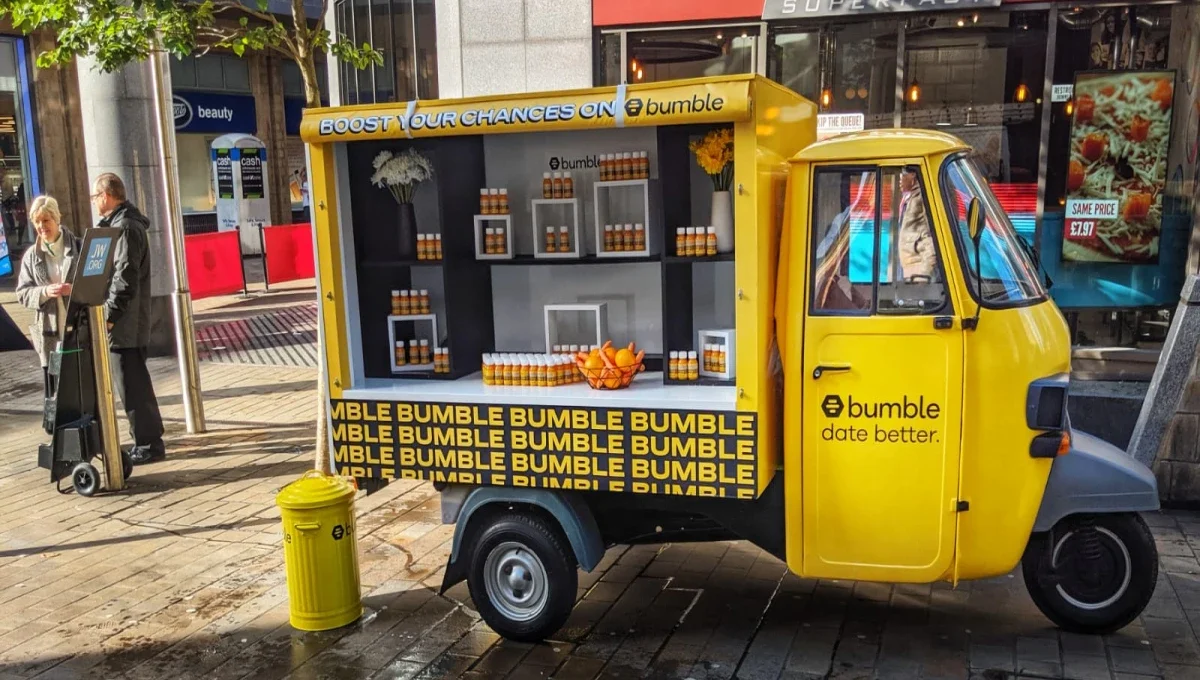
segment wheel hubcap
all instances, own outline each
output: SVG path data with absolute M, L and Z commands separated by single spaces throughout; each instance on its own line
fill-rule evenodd
M 1131 557 L 1127 547 L 1116 535 L 1106 528 L 1098 526 L 1093 529 L 1095 533 L 1095 544 L 1087 545 L 1092 539 L 1083 535 L 1081 531 L 1071 531 L 1062 536 L 1055 545 L 1052 557 L 1052 566 L 1060 578 L 1056 588 L 1060 596 L 1071 605 L 1084 610 L 1099 610 L 1110 606 L 1118 601 L 1129 588 L 1132 571 Z
M 484 568 L 485 586 L 491 604 L 508 619 L 521 622 L 528 621 L 538 616 L 545 607 L 549 595 L 546 572 L 541 560 L 523 545 L 515 542 L 505 542 L 496 546 L 487 556 Z

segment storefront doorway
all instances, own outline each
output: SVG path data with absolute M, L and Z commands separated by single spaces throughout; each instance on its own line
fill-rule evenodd
M 6 242 L 15 259 L 35 238 L 26 215 L 26 209 L 33 196 L 40 192 L 40 183 L 37 178 L 37 163 L 33 136 L 28 66 L 25 52 L 26 44 L 22 38 L 0 36 L 0 217 Z
M 597 84 L 614 85 L 624 83 L 651 82 L 676 79 L 748 73 L 762 73 L 762 40 L 764 24 L 757 23 L 737 23 L 681 28 L 613 30 L 602 33 L 600 39 L 600 58 L 597 63 Z

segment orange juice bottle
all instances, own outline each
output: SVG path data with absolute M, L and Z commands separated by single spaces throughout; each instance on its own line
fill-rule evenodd
M 634 239 L 633 226 L 630 224 L 625 224 L 622 233 L 622 250 L 627 252 L 634 250 Z
M 542 193 L 543 199 L 551 199 L 553 196 L 553 186 L 550 172 L 543 173 L 542 186 Z
M 429 341 L 425 339 L 421 339 L 419 345 L 419 350 L 420 364 L 427 365 L 432 363 L 432 357 L 431 357 Z
M 717 253 L 717 239 L 715 231 L 715 227 L 709 226 L 706 231 L 705 255 L 710 256 L 715 256 Z
M 391 305 L 391 314 L 395 316 L 400 315 L 400 290 L 392 290 L 390 299 Z
M 675 252 L 676 256 L 683 257 L 685 253 L 686 245 L 686 229 L 681 227 L 676 229 L 675 234 Z
M 419 345 L 417 340 L 413 339 L 408 341 L 408 364 L 420 364 L 420 358 Z
M 495 227 L 495 248 L 496 254 L 507 254 L 508 250 L 507 231 L 506 227 Z
M 558 237 L 558 252 L 563 253 L 568 253 L 572 251 L 571 240 L 569 230 L 567 226 L 560 226 Z
M 485 188 L 480 188 L 480 214 L 485 214 L 483 215 L 491 214 L 491 207 L 488 190 Z
M 547 226 L 545 229 L 545 253 L 552 253 L 557 252 L 557 240 L 555 228 L 552 226 Z
M 530 386 L 531 382 L 531 367 L 529 358 L 523 355 L 519 364 L 519 386 Z
M 613 239 L 613 225 L 604 225 L 603 245 L 603 249 L 605 252 L 609 252 L 613 251 L 614 240 Z
M 442 234 L 434 234 L 434 260 L 443 260 L 442 241 Z
M 396 366 L 402 366 L 406 365 L 406 356 L 404 342 L 402 341 L 396 341 L 394 348 L 394 357 Z
M 678 380 L 679 356 L 679 351 L 669 351 L 668 374 L 668 378 L 671 380 Z
M 634 233 L 633 250 L 637 251 L 641 251 L 645 250 L 646 244 L 646 234 L 643 224 L 638 223 L 634 225 Z
M 411 314 L 411 300 L 408 290 L 403 290 L 399 292 L 399 301 L 397 315 L 404 316 Z
M 556 172 L 552 176 L 552 198 L 557 199 L 563 198 L 563 180 L 561 174 Z
M 418 260 L 423 260 L 427 259 L 427 243 L 425 234 L 418 233 L 416 239 L 417 243 L 416 247 L 417 257 Z
M 494 380 L 494 367 L 492 363 L 492 355 L 487 353 L 482 355 L 482 366 L 481 368 L 483 384 L 486 385 L 492 385 Z
M 574 198 L 574 186 L 570 171 L 563 174 L 563 198 Z
M 697 351 L 688 351 L 687 366 L 687 380 L 694 381 L 698 379 L 699 363 L 698 365 Z
M 498 190 L 498 214 L 509 214 L 510 210 L 508 192 L 507 188 L 502 188 Z

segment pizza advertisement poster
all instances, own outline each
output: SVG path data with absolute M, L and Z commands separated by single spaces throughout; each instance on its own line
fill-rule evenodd
M 1151 264 L 1158 260 L 1163 214 L 1163 195 L 1166 183 L 1176 74 L 1172 69 L 1151 71 L 1083 72 L 1076 76 L 1063 238 L 1063 260 L 1071 262 L 1100 262 Z

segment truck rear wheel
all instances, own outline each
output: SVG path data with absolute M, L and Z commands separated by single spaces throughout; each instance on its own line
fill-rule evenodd
M 523 513 L 510 513 L 496 516 L 474 536 L 468 576 L 469 592 L 482 618 L 496 632 L 507 639 L 523 642 L 538 642 L 557 632 L 566 621 L 574 606 L 578 581 L 574 556 L 559 528 L 536 515 Z
M 1141 614 L 1154 592 L 1158 573 L 1158 556 L 1153 537 L 1143 519 L 1137 513 L 1070 517 L 1060 521 L 1051 532 L 1033 536 L 1021 564 L 1027 589 L 1036 606 L 1056 625 L 1068 631 L 1091 634 L 1106 634 L 1123 628 Z

